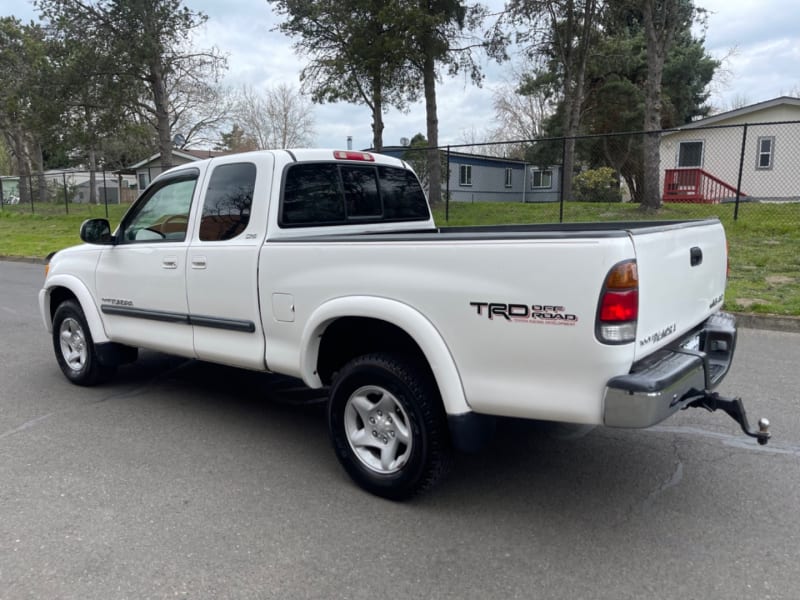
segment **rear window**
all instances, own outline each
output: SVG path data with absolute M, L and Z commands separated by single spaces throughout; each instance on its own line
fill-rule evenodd
M 404 169 L 384 166 L 329 163 L 304 163 L 290 166 L 286 172 L 279 223 L 281 227 L 289 227 L 413 220 L 428 220 L 429 213 L 424 194 L 415 175 Z

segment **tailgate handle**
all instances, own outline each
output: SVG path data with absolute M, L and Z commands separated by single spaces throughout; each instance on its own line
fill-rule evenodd
M 690 263 L 692 267 L 697 266 L 701 264 L 703 259 L 703 254 L 701 248 L 697 247 L 693 247 L 690 251 Z

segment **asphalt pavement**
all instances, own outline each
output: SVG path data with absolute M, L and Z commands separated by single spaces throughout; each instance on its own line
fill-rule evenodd
M 354 486 L 337 463 L 327 437 L 324 408 L 318 393 L 299 388 L 296 381 L 147 352 L 106 385 L 88 389 L 71 386 L 58 370 L 35 300 L 44 275 L 42 266 L 0 261 L 0 599 L 90 599 L 501 598 L 606 599 L 800 599 L 800 334 L 741 328 L 736 362 L 720 391 L 744 398 L 752 420 L 769 417 L 775 439 L 764 448 L 742 435 L 729 416 L 688 410 L 649 430 L 561 431 L 530 422 L 503 421 L 492 445 L 478 456 L 458 456 L 452 475 L 431 493 L 404 504 L 374 498 Z

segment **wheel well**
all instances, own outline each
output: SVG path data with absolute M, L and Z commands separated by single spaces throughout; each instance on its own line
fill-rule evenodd
M 63 287 L 55 287 L 50 292 L 50 300 L 49 309 L 51 322 L 59 305 L 67 300 L 73 300 L 80 304 L 74 293 L 68 289 Z
M 331 323 L 324 332 L 321 340 L 317 362 L 318 373 L 322 381 L 327 385 L 331 383 L 336 372 L 352 359 L 362 355 L 374 352 L 389 352 L 409 358 L 429 368 L 425 355 L 411 336 L 402 329 L 390 323 L 377 319 L 358 317 L 343 317 Z

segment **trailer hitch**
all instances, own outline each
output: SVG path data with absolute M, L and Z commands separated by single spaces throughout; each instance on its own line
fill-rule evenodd
M 726 398 L 721 396 L 715 392 L 705 392 L 704 394 L 695 397 L 683 408 L 702 408 L 712 412 L 720 409 L 726 413 L 738 423 L 745 434 L 749 436 L 757 439 L 759 445 L 766 445 L 771 437 L 769 430 L 770 425 L 769 420 L 765 418 L 761 418 L 758 423 L 758 431 L 754 430 L 750 427 L 744 406 L 741 398 Z

